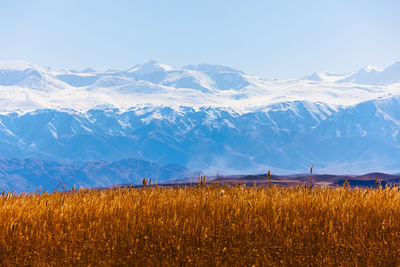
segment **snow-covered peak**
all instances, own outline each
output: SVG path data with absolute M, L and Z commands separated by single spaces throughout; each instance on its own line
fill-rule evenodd
M 359 84 L 378 85 L 386 85 L 400 82 L 400 62 L 397 62 L 383 70 L 373 66 L 367 65 L 362 68 L 358 71 L 350 76 L 344 79 L 337 81 L 339 83 L 355 83 Z
M 395 63 L 381 72 L 370 67 L 352 74 L 336 74 L 328 72 L 315 73 L 300 80 L 281 80 L 269 81 L 259 77 L 246 75 L 241 72 L 225 66 L 203 64 L 187 66 L 183 68 L 175 68 L 153 60 L 136 66 L 128 71 L 96 72 L 63 71 L 45 68 L 21 61 L 0 63 L 0 113 L 34 109 L 38 107 L 57 109 L 66 108 L 80 110 L 87 110 L 97 105 L 106 105 L 110 104 L 121 109 L 128 109 L 139 104 L 149 104 L 170 106 L 183 105 L 193 107 L 205 106 L 220 107 L 229 107 L 243 111 L 262 106 L 288 101 L 307 101 L 346 106 L 381 97 L 400 95 L 400 63 Z
M 244 74 L 242 71 L 234 69 L 230 67 L 220 65 L 202 64 L 199 64 L 195 65 L 188 65 L 183 67 L 183 69 L 191 70 L 195 70 L 204 72 L 208 73 L 219 72 L 230 72 Z
M 157 72 L 166 72 L 171 70 L 174 69 L 170 66 L 155 60 L 151 60 L 143 64 L 137 65 L 134 67 L 128 70 L 128 72 L 132 73 L 133 72 L 137 74 L 143 75 L 152 73 Z
M 302 80 L 306 80 L 322 82 L 335 82 L 339 80 L 343 79 L 350 75 L 351 74 L 337 74 L 329 72 L 321 72 L 317 73 L 315 72 L 310 75 L 299 78 Z
M 53 71 L 49 68 L 44 67 L 35 65 L 25 61 L 7 61 L 5 62 L 0 62 L 0 90 L 2 86 L 13 86 L 25 88 L 29 90 L 46 91 L 52 91 L 55 89 L 65 89 L 67 85 L 63 82 L 53 76 Z M 9 91 L 10 89 L 4 88 Z
M 370 65 L 366 65 L 360 69 L 359 72 L 363 71 L 365 72 L 369 72 L 376 71 L 381 72 L 382 70 L 374 66 Z

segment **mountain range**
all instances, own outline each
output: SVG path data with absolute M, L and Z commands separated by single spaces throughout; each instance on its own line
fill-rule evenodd
M 383 70 L 369 65 L 365 66 L 356 72 L 352 73 L 342 74 L 338 74 L 326 72 L 316 73 L 303 77 L 302 79 L 307 80 L 318 81 L 333 82 L 341 84 L 346 83 L 351 83 L 367 85 L 387 85 L 396 83 L 400 83 L 400 62 L 396 62 Z
M 173 165 L 161 166 L 157 164 L 140 160 L 132 159 L 127 159 L 114 162 L 98 161 L 88 163 L 81 166 L 70 164 L 63 164 L 51 161 L 46 161 L 33 158 L 20 160 L 18 159 L 3 159 L 0 159 L 0 188 L 8 192 L 33 192 L 39 189 L 49 192 L 56 190 L 69 190 L 75 185 L 78 189 L 80 186 L 85 187 L 107 187 L 111 185 L 130 184 L 142 184 L 142 179 L 152 180 L 154 185 L 157 182 L 171 181 L 197 175 L 198 174 L 178 165 Z
M 125 176 L 110 174 L 107 178 L 98 174 L 98 182 L 94 176 L 81 176 L 76 173 L 86 166 L 106 161 L 108 165 L 126 159 L 137 160 L 147 166 L 179 166 L 169 176 L 160 171 L 152 174 L 154 178 L 163 181 L 194 173 L 188 170 L 200 170 L 206 173 L 251 173 L 264 172 L 268 169 L 285 174 L 303 172 L 312 164 L 321 172 L 342 173 L 355 173 L 371 171 L 399 172 L 400 168 L 400 61 L 382 70 L 368 66 L 353 73 L 337 74 L 327 72 L 315 73 L 299 79 L 283 80 L 270 80 L 224 66 L 203 64 L 175 68 L 156 61 L 150 61 L 125 70 L 97 71 L 89 68 L 82 71 L 68 70 L 56 70 L 23 62 L 0 62 L 0 157 L 4 158 L 3 167 L 14 164 L 12 160 L 23 161 L 31 159 L 59 164 L 63 170 L 72 169 L 70 182 L 91 186 L 106 186 L 113 183 L 137 182 L 142 173 Z M 37 178 L 23 180 L 29 190 L 59 175 L 46 173 L 39 163 L 28 170 L 37 173 Z M 10 176 L 3 175 L 2 187 L 13 188 Z M 127 169 L 129 165 L 120 165 L 121 172 Z

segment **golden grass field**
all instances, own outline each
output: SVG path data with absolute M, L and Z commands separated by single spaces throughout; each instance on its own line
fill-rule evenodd
M 80 190 L 47 194 L 16 195 L 4 194 L 0 199 L 0 253 L 1 265 L 32 266 L 56 265 L 109 266 L 117 265 L 144 266 L 198 265 L 203 266 L 313 266 L 395 266 L 400 264 L 400 193 L 398 188 L 374 189 L 319 187 L 312 188 L 305 185 L 287 187 L 271 186 L 258 187 L 207 185 L 176 187 L 115 188 L 108 190 Z

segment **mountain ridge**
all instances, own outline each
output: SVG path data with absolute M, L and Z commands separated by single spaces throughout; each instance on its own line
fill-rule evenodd
M 202 64 L 185 66 L 180 68 L 172 67 L 157 61 L 150 61 L 125 70 L 117 70 L 110 72 L 90 71 L 55 70 L 25 62 L 6 62 L 0 63 L 0 113 L 27 112 L 42 108 L 57 109 L 72 109 L 84 112 L 101 105 L 108 105 L 125 110 L 138 105 L 178 106 L 182 105 L 194 107 L 204 106 L 223 107 L 229 107 L 239 111 L 247 111 L 276 103 L 286 102 L 298 100 L 302 101 L 321 102 L 334 106 L 349 106 L 365 101 L 385 97 L 400 95 L 400 71 L 397 62 L 381 72 L 374 70 L 367 72 L 363 69 L 362 74 L 353 73 L 340 75 L 326 72 L 292 80 L 269 80 L 261 77 L 253 76 L 226 66 Z M 357 78 L 365 74 L 377 75 L 378 80 L 368 83 Z
M 197 175 L 197 172 L 191 171 L 179 165 L 171 165 L 161 166 L 155 163 L 134 159 L 133 158 L 120 160 L 115 162 L 99 161 L 89 162 L 82 166 L 58 163 L 53 161 L 40 160 L 35 158 L 19 159 L 11 159 L 0 158 L 0 189 L 10 192 L 14 191 L 18 193 L 23 191 L 28 192 L 34 192 L 40 188 L 48 192 L 55 190 L 62 190 L 62 188 L 71 189 L 74 184 L 78 189 L 80 186 L 89 188 L 110 186 L 114 184 L 121 184 L 126 183 L 140 185 L 143 178 L 152 179 L 153 183 L 175 180 Z
M 318 165 L 320 170 L 333 171 L 336 167 L 343 171 L 375 170 L 399 171 L 397 156 L 400 145 L 400 96 L 386 99 L 372 100 L 352 106 L 333 109 L 328 104 L 303 101 L 283 102 L 249 112 L 241 113 L 229 108 L 203 107 L 195 108 L 182 106 L 178 109 L 166 106 L 143 106 L 124 111 L 113 108 L 94 109 L 84 113 L 73 111 L 63 111 L 47 109 L 22 114 L 0 115 L 0 156 L 22 158 L 37 157 L 43 160 L 55 160 L 61 163 L 72 163 L 81 165 L 95 160 L 115 161 L 130 157 L 156 162 L 161 165 L 178 164 L 193 169 L 199 169 L 209 173 L 224 171 L 232 173 L 259 171 L 267 168 L 292 173 L 298 172 L 312 164 Z M 377 151 L 381 155 L 376 158 Z

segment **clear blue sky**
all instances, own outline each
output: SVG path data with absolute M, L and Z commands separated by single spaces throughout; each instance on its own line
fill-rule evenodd
M 2 0 L 0 4 L 0 60 L 24 60 L 50 67 L 80 69 L 91 67 L 100 70 L 111 68 L 124 69 L 151 59 L 156 59 L 173 66 L 182 66 L 187 64 L 206 63 L 226 65 L 268 78 L 295 78 L 316 71 L 344 72 L 353 71 L 366 64 L 384 67 L 400 59 L 400 1 L 341 0 L 263 1 L 208 0 L 128 1 L 111 0 L 107 1 L 95 0 L 42 1 Z

